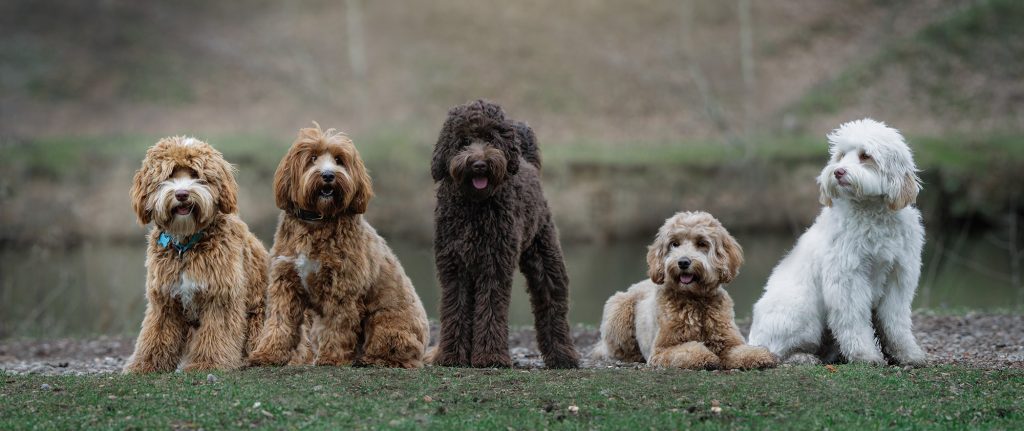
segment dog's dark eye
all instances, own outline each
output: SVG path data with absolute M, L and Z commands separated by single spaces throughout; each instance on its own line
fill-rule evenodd
M 870 160 L 873 158 L 871 156 L 865 153 L 860 153 L 859 156 L 860 161 L 865 161 Z
M 311 156 L 310 160 L 311 162 L 315 162 L 317 160 L 317 156 L 313 155 L 315 156 Z
M 707 248 L 711 245 L 710 244 L 707 240 L 701 239 L 702 240 L 698 240 L 697 245 L 700 248 Z
M 670 248 L 675 248 L 679 246 L 679 242 L 677 241 L 672 241 L 670 244 Z
M 341 157 L 340 156 L 336 156 L 334 159 L 336 163 L 340 166 L 344 166 L 344 164 Z

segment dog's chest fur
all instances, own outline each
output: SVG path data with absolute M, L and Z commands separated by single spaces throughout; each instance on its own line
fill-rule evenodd
M 655 347 L 659 341 L 674 345 L 692 341 L 701 342 L 714 352 L 719 353 L 724 347 L 722 334 L 726 333 L 727 327 L 732 321 L 723 321 L 722 308 L 731 307 L 730 301 L 720 294 L 713 295 L 696 300 L 692 298 L 682 299 L 676 295 L 667 294 L 662 287 L 657 292 L 653 292 L 637 303 L 636 322 L 636 336 L 638 344 L 644 357 L 649 360 Z
M 304 253 L 300 253 L 292 262 L 300 279 L 303 290 L 307 292 L 310 290 L 310 283 L 312 283 L 312 278 L 320 271 L 321 265 L 320 261 L 311 258 Z
M 917 216 L 916 209 L 907 208 L 895 214 L 882 212 L 859 211 L 840 201 L 834 208 L 826 209 L 826 216 L 822 221 L 824 231 L 832 234 L 827 243 L 832 245 L 826 253 L 829 257 L 829 263 L 845 257 L 858 257 L 861 261 L 861 269 L 871 287 L 872 303 L 876 303 L 885 292 L 884 287 L 892 273 L 895 263 L 902 255 L 908 252 L 907 244 L 914 240 L 920 225 L 916 220 Z M 826 271 L 833 270 L 833 265 L 826 262 L 822 269 Z
M 176 283 L 172 284 L 169 289 L 169 293 L 171 297 L 180 302 L 184 315 L 188 321 L 194 322 L 199 320 L 200 309 L 198 296 L 207 289 L 207 283 L 192 276 L 188 273 L 183 271 L 180 275 Z

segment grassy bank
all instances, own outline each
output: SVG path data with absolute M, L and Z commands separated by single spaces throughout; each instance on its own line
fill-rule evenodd
M 603 242 L 618 239 L 647 238 L 666 216 L 681 209 L 704 209 L 714 214 L 733 230 L 799 232 L 820 211 L 814 179 L 827 155 L 824 138 L 808 136 L 785 137 L 775 136 L 724 143 L 713 141 L 642 141 L 628 142 L 587 139 L 543 142 L 545 193 L 551 203 L 563 240 Z M 6 203 L 0 215 L 0 243 L 41 243 L 59 247 L 89 241 L 136 240 L 142 231 L 134 225 L 127 194 L 131 177 L 147 147 L 159 138 L 155 136 L 115 136 L 51 138 L 0 142 L 0 196 Z M 943 229 L 951 220 L 980 219 L 982 226 L 1000 226 L 1024 199 L 1020 188 L 1007 187 L 1024 167 L 1024 137 L 1017 135 L 972 136 L 951 134 L 943 137 L 909 137 L 926 186 L 918 203 L 929 227 Z M 428 170 L 432 141 L 411 127 L 382 129 L 353 137 L 373 175 L 376 197 L 369 207 L 368 218 L 385 235 L 429 245 L 432 232 L 433 188 Z M 234 135 L 205 137 L 239 168 L 240 202 L 243 217 L 262 237 L 269 238 L 279 213 L 269 195 L 274 169 L 290 143 L 286 138 Z
M 942 367 L 910 370 L 856 366 L 820 367 L 805 366 L 758 372 L 690 372 L 674 370 L 589 370 L 559 371 L 426 369 L 418 371 L 336 368 L 256 369 L 218 374 L 215 382 L 204 374 L 173 374 L 137 377 L 4 377 L 0 382 L 0 429 L 162 428 L 203 429 L 255 427 L 270 428 L 531 429 L 558 428 L 575 429 L 724 428 L 847 429 L 911 428 L 920 429 L 1015 428 L 1024 418 L 1021 394 L 1024 372 Z

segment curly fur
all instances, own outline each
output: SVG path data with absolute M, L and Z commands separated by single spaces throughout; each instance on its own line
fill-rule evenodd
M 162 140 L 148 150 L 141 168 L 136 172 L 130 194 L 133 208 L 140 224 L 155 223 L 148 236 L 146 297 L 149 302 L 133 354 L 124 369 L 128 373 L 171 371 L 179 367 L 185 370 L 232 369 L 240 367 L 262 323 L 264 312 L 264 294 L 267 284 L 268 255 L 264 247 L 236 214 L 237 187 L 232 168 L 220 153 L 207 144 L 194 138 L 170 137 Z M 177 243 L 186 243 L 196 232 L 203 232 L 200 241 L 183 253 L 157 242 L 162 233 L 170 234 Z
M 439 344 L 428 356 L 434 363 L 446 366 L 510 367 L 507 318 L 513 275 L 517 265 L 525 277 L 535 319 L 539 347 L 547 367 L 566 368 L 578 366 L 578 356 L 570 336 L 568 321 L 568 280 L 556 229 L 540 185 L 540 158 L 533 132 L 526 124 L 507 119 L 501 106 L 480 100 L 451 108 L 433 151 L 431 174 L 438 184 L 434 248 L 438 275 L 442 291 L 440 316 L 441 326 Z
M 924 364 L 927 356 L 918 345 L 911 329 L 911 305 L 920 274 L 924 233 L 919 210 L 912 206 L 921 188 L 910 149 L 898 131 L 874 120 L 864 119 L 843 124 L 828 136 L 831 157 L 818 178 L 823 208 L 815 222 L 799 239 L 793 250 L 776 266 L 767 282 L 763 296 L 754 306 L 750 343 L 765 346 L 788 361 L 847 361 L 880 364 L 887 362 L 885 356 L 898 363 Z
M 601 338 L 591 354 L 596 359 L 613 359 L 638 362 L 643 361 L 658 366 L 698 369 L 707 368 L 763 368 L 776 366 L 777 360 L 766 348 L 747 346 L 734 321 L 733 302 L 723 286 L 733 280 L 743 262 L 742 248 L 716 219 L 704 212 L 681 212 L 666 220 L 648 251 L 649 279 L 635 284 L 626 291 L 616 293 L 606 303 L 601 325 Z
M 251 365 L 283 365 L 287 363 L 313 363 L 319 365 L 363 365 L 411 368 L 420 367 L 428 339 L 427 317 L 421 302 L 394 253 L 362 216 L 373 194 L 370 177 L 353 143 L 345 136 L 331 129 L 324 131 L 317 125 L 313 128 L 304 128 L 278 167 L 274 182 L 277 205 L 282 211 L 272 250 L 271 280 L 267 296 L 267 318 L 256 348 L 249 359 Z

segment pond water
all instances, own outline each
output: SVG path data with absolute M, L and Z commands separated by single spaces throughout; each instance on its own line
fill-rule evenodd
M 57 251 L 30 248 L 0 250 L 0 336 L 60 336 L 104 333 L 113 334 L 134 334 L 140 324 L 145 306 L 144 289 L 145 272 L 142 240 L 138 245 L 114 244 L 87 244 L 71 250 Z M 968 237 L 943 246 L 941 256 L 937 254 L 938 246 L 929 243 L 924 258 L 925 265 L 915 304 L 917 308 L 961 307 L 975 309 L 1003 308 L 1018 305 L 1019 295 L 1010 282 L 1008 253 L 986 237 Z M 570 322 L 597 325 L 604 303 L 609 296 L 646 276 L 646 241 L 626 241 L 609 244 L 563 244 L 570 280 Z M 745 251 L 746 263 L 735 281 L 727 288 L 735 301 L 737 318 L 747 318 L 773 266 L 792 246 L 796 238 L 793 234 L 736 234 Z M 432 249 L 428 246 L 407 244 L 397 238 L 388 238 L 433 319 L 437 316 L 439 291 L 434 273 Z M 517 274 L 509 318 L 512 325 L 532 325 L 532 318 L 523 278 Z

